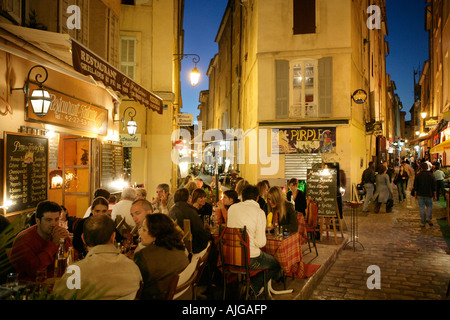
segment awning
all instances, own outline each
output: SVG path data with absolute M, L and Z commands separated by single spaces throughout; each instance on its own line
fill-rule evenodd
M 52 32 L 16 26 L 10 24 L 0 23 L 0 28 L 7 33 L 0 33 L 1 37 L 19 46 L 28 51 L 36 54 L 40 57 L 45 59 L 46 54 L 52 56 L 59 67 L 59 71 L 66 69 L 63 73 L 71 75 L 75 74 L 87 79 L 94 79 L 102 83 L 108 91 L 112 90 L 133 100 L 162 115 L 163 107 L 163 100 L 155 94 L 147 90 L 141 86 L 94 53 L 66 34 Z M 17 42 L 17 37 L 25 42 L 18 44 Z M 55 69 L 56 64 L 50 65 Z M 93 80 L 89 83 L 96 83 Z
M 410 141 L 409 142 L 410 146 L 412 144 L 420 143 L 419 142 L 427 140 L 434 137 L 437 134 L 438 130 L 438 126 L 436 126 L 431 130 L 430 129 L 429 133 L 423 136 L 416 139 L 414 139 Z
M 450 140 L 447 140 L 437 145 L 431 149 L 430 148 L 430 153 L 436 153 L 444 151 L 446 149 L 450 149 Z

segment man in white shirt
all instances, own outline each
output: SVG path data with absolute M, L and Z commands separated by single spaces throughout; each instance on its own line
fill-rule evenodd
M 266 245 L 266 217 L 264 212 L 260 207 L 257 201 L 259 194 L 257 187 L 249 184 L 242 192 L 242 197 L 243 201 L 232 205 L 228 210 L 227 227 L 234 228 L 241 228 L 246 227 L 249 239 L 250 257 L 250 269 L 268 269 L 267 280 L 274 279 L 279 280 L 281 276 L 281 268 L 277 260 L 271 255 L 260 250 Z M 255 294 L 260 294 L 264 286 L 264 276 L 262 272 L 251 278 L 251 287 Z
M 119 214 L 123 218 L 125 218 L 125 222 L 132 228 L 136 225 L 131 215 L 131 206 L 136 197 L 136 193 L 135 189 L 130 187 L 125 187 L 122 192 L 121 199 L 117 204 L 115 204 L 112 210 L 111 217 L 114 222 Z

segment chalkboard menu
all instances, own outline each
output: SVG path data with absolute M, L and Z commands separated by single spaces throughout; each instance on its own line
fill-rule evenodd
M 113 193 L 113 192 L 122 191 L 122 184 L 117 182 L 123 181 L 123 148 L 121 144 L 102 143 L 101 152 L 101 183 L 102 187 Z
M 312 198 L 316 199 L 318 206 L 318 214 L 321 216 L 335 216 L 337 211 L 337 169 L 308 169 L 307 173 L 306 196 Z
M 5 140 L 4 147 L 4 203 L 8 203 L 7 214 L 18 213 L 29 211 L 35 208 L 40 201 L 47 199 L 48 191 L 48 141 L 47 137 L 26 134 L 5 132 L 4 135 Z

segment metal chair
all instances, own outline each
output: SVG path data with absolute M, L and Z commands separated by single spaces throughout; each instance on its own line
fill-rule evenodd
M 249 299 L 250 279 L 262 271 L 264 274 L 264 293 L 267 300 L 268 295 L 268 291 L 266 275 L 268 270 L 266 269 L 252 270 L 249 269 L 250 261 L 249 241 L 246 227 L 242 228 L 231 228 L 220 226 L 219 231 L 219 243 L 220 255 L 224 280 L 223 299 L 225 300 L 226 296 L 227 276 L 230 274 L 235 274 L 240 275 L 244 278 L 246 286 L 245 289 L 245 299 Z

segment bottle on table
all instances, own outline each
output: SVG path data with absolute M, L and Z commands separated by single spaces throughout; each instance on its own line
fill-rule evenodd
M 64 274 L 66 270 L 66 253 L 64 243 L 65 245 L 65 239 L 61 238 L 59 242 L 59 246 L 55 261 L 55 265 L 54 276 L 56 278 L 62 277 Z

